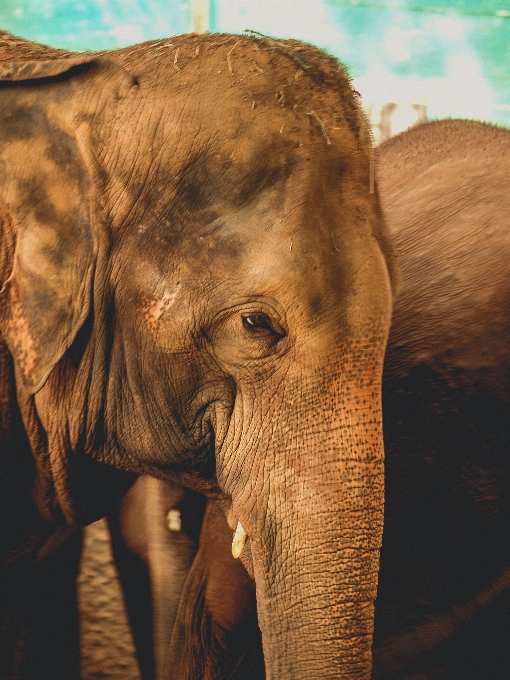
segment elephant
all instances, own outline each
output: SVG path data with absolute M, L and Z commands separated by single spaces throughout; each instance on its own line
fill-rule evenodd
M 510 547 L 507 537 L 510 514 L 510 389 L 510 283 L 506 275 L 510 254 L 510 198 L 506 189 L 510 131 L 487 124 L 464 120 L 444 120 L 415 127 L 386 142 L 377 149 L 377 181 L 389 236 L 398 257 L 401 280 L 395 303 L 383 373 L 383 410 L 386 488 L 384 529 L 376 606 L 373 679 L 503 680 L 510 676 L 508 633 L 510 626 Z M 235 560 L 225 563 L 230 535 L 220 510 L 209 505 L 204 518 L 200 546 L 184 588 L 178 613 L 172 607 L 175 629 L 158 640 L 159 655 L 169 647 L 166 678 L 264 678 L 260 662 L 261 645 L 251 613 L 255 605 L 253 583 L 235 570 Z M 154 591 L 163 591 L 174 578 L 160 569 L 152 578 Z M 137 526 L 136 519 L 125 515 L 124 534 L 126 542 Z M 135 486 L 131 494 L 150 499 L 152 492 Z M 249 573 L 254 574 L 248 550 L 240 555 Z M 166 531 L 168 541 L 178 550 L 178 533 Z M 175 557 L 159 553 L 157 558 L 171 564 Z M 162 510 L 163 519 L 171 504 Z
M 382 530 L 384 484 L 381 391 L 383 359 L 398 276 L 379 203 L 369 129 L 348 77 L 336 59 L 305 43 L 256 35 L 188 35 L 105 52 L 77 54 L 35 45 L 2 33 L 0 45 L 0 283 L 0 332 L 9 373 L 7 401 L 19 414 L 24 440 L 27 496 L 34 507 L 28 528 L 17 527 L 15 550 L 30 535 L 53 537 L 41 560 L 82 525 L 117 508 L 135 476 L 151 476 L 208 498 L 198 550 L 185 584 L 175 622 L 174 675 L 187 671 L 179 632 L 200 627 L 215 633 L 210 645 L 216 652 L 235 643 L 221 624 L 231 622 L 258 637 L 262 651 L 242 661 L 271 680 L 370 678 L 374 607 Z M 194 609 L 193 582 L 210 584 Z M 238 596 L 223 597 L 221 583 L 227 575 Z M 217 551 L 213 565 L 205 563 L 206 541 Z M 12 623 L 6 613 L 1 628 L 8 637 Z M 190 534 L 186 549 L 191 557 L 196 547 Z M 246 602 L 246 616 L 235 611 L 239 602 Z
M 507 272 L 510 259 L 510 199 L 507 189 L 507 168 L 510 155 L 510 130 L 475 121 L 443 120 L 415 127 L 378 147 L 377 174 L 381 200 L 390 236 L 399 258 L 401 288 L 395 303 L 383 377 L 383 408 L 386 484 L 385 518 L 375 622 L 374 679 L 431 678 L 445 680 L 497 680 L 510 677 L 510 648 L 507 641 L 510 628 L 510 547 L 507 536 L 510 517 L 510 279 Z

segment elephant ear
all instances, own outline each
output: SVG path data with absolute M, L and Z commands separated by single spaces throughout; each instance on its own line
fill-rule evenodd
M 14 359 L 17 379 L 29 393 L 34 394 L 42 387 L 51 371 L 72 343 L 90 311 L 96 247 L 94 221 L 95 215 L 93 155 L 90 151 L 91 121 L 104 114 L 110 100 L 122 96 L 135 82 L 122 68 L 108 60 L 89 56 L 38 62 L 0 63 L 0 236 L 4 232 L 0 246 L 4 250 L 9 242 L 16 243 L 9 264 L 0 293 L 0 330 Z

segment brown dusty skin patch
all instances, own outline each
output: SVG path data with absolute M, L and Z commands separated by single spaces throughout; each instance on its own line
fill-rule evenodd
M 133 641 L 127 620 L 124 602 L 113 560 L 108 527 L 105 519 L 101 520 L 85 528 L 83 552 L 77 584 L 80 613 L 81 649 L 81 680 L 141 680 L 140 674 L 135 656 Z
M 17 288 L 11 284 L 8 289 L 4 288 L 2 297 L 5 298 L 10 291 L 10 318 L 7 325 L 13 329 L 12 334 L 14 342 L 19 358 L 19 364 L 23 372 L 26 376 L 30 376 L 36 369 L 38 356 L 31 330 L 22 309 Z
M 158 330 L 158 323 L 161 318 L 173 305 L 177 297 L 179 291 L 175 290 L 174 292 L 165 291 L 161 298 L 157 300 L 152 300 L 148 302 L 144 312 L 144 318 L 147 324 L 154 333 Z

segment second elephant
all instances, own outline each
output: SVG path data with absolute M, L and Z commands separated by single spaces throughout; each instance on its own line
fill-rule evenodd
M 380 148 L 378 171 L 381 198 L 391 235 L 399 256 L 402 282 L 396 303 L 386 358 L 383 391 L 386 462 L 385 525 L 378 592 L 374 654 L 375 678 L 398 680 L 417 676 L 445 680 L 502 680 L 510 676 L 510 544 L 507 537 L 510 518 L 510 196 L 508 189 L 510 131 L 474 121 L 446 121 L 419 126 L 389 141 Z

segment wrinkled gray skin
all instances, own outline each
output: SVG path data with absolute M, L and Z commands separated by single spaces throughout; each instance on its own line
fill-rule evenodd
M 508 188 L 509 131 L 471 121 L 442 121 L 410 130 L 384 144 L 377 151 L 379 188 L 389 231 L 399 257 L 402 280 L 396 303 L 385 363 L 383 394 L 386 459 L 386 513 L 376 614 L 373 679 L 400 680 L 415 677 L 446 680 L 502 679 L 510 676 L 509 626 L 510 558 L 508 527 L 510 520 L 510 286 L 510 196 Z M 232 573 L 214 573 L 216 554 L 204 538 L 198 558 L 209 565 L 208 582 L 218 578 L 231 585 L 234 580 Z M 173 637 L 166 678 L 184 677 L 174 673 L 184 643 Z M 204 640 L 203 678 L 219 659 Z M 192 592 L 187 587 L 179 618 L 186 617 L 186 603 L 199 599 L 200 580 Z M 257 642 L 255 634 L 244 638 L 245 651 Z M 225 653 L 239 659 L 240 651 L 233 646 Z M 125 523 L 126 536 L 140 522 Z M 156 576 L 152 586 L 164 590 L 164 584 Z M 144 496 L 145 488 L 135 486 L 132 493 Z M 179 536 L 167 531 L 176 546 Z M 241 640 L 245 631 L 236 628 L 232 626 Z M 195 638 L 200 640 L 200 630 L 194 629 Z
M 208 581 L 207 550 L 218 548 L 211 576 L 231 571 L 240 597 L 221 597 L 221 577 L 204 590 L 203 624 L 215 629 L 216 652 L 228 636 L 221 623 L 237 602 L 254 603 L 244 566 L 231 558 L 229 543 L 238 521 L 249 536 L 265 670 L 269 680 L 368 678 L 383 510 L 383 447 L 381 421 L 381 373 L 391 311 L 391 257 L 373 184 L 370 139 L 349 81 L 335 60 L 305 44 L 239 36 L 185 36 L 99 55 L 72 55 L 4 37 L 0 45 L 0 282 L 0 331 L 13 364 L 17 401 L 37 472 L 36 505 L 46 523 L 72 527 L 109 511 L 125 480 L 108 473 L 110 466 L 171 481 L 213 499 L 204 520 L 219 537 L 206 532 L 189 578 Z M 198 619 L 180 613 L 178 631 L 192 630 Z M 183 654 L 175 662 L 180 677 L 190 679 Z M 260 669 L 260 658 L 246 662 Z

